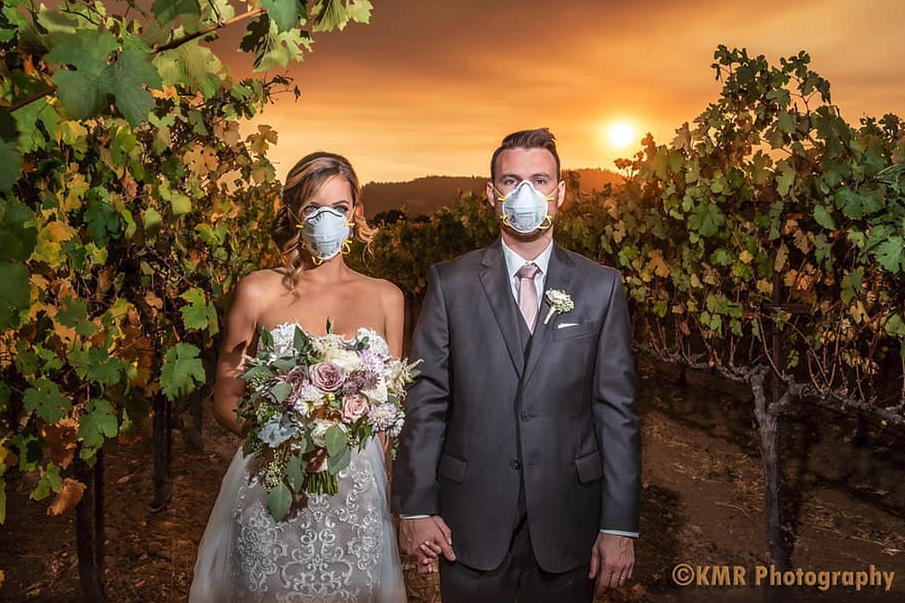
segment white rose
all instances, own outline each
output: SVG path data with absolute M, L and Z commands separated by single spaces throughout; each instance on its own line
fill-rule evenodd
M 340 367 L 347 376 L 349 373 L 362 367 L 362 363 L 358 352 L 342 349 L 331 348 L 326 351 L 325 360 L 331 362 Z
M 380 380 L 376 387 L 371 389 L 362 390 L 362 394 L 368 397 L 373 403 L 383 403 L 387 401 L 388 397 L 387 385 L 384 380 Z
M 326 446 L 325 437 L 326 432 L 335 424 L 333 422 L 321 419 L 316 419 L 314 420 L 310 434 L 315 445 L 322 448 Z

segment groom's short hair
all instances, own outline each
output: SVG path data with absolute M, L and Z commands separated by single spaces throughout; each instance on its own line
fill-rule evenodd
M 491 180 L 495 181 L 497 159 L 501 153 L 505 150 L 516 148 L 527 149 L 531 149 L 538 148 L 547 150 L 553 155 L 556 165 L 556 174 L 557 180 L 560 176 L 560 160 L 557 151 L 555 141 L 555 137 L 547 127 L 520 131 L 509 134 L 502 141 L 500 147 L 496 149 L 491 159 Z

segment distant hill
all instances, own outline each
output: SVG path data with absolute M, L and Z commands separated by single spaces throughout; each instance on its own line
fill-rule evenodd
M 488 177 L 479 177 L 427 176 L 404 182 L 371 182 L 363 186 L 362 195 L 368 219 L 380 213 L 406 206 L 408 216 L 429 215 L 441 207 L 449 204 L 465 192 L 470 191 L 483 195 Z M 623 180 L 622 176 L 614 172 L 597 168 L 565 170 L 578 173 L 580 180 L 580 189 L 584 192 L 603 189 L 606 184 L 619 185 Z

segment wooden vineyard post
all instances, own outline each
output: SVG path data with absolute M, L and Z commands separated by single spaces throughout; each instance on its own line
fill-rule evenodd
M 103 580 L 104 565 L 103 478 L 103 450 L 98 450 L 94 467 L 90 467 L 82 460 L 77 451 L 74 463 L 75 478 L 85 484 L 86 488 L 82 497 L 76 508 L 76 540 L 80 583 L 85 603 L 105 603 L 106 597 Z
M 154 497 L 151 503 L 151 511 L 156 512 L 164 508 L 170 500 L 171 494 L 171 487 L 169 481 L 170 455 L 171 449 L 171 404 L 166 397 L 158 393 L 154 398 L 153 435 L 154 473 Z

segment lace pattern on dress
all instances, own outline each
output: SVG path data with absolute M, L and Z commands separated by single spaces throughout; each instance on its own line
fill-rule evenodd
M 233 603 L 273 601 L 277 603 L 335 603 L 376 602 L 379 585 L 383 533 L 380 520 L 386 513 L 385 496 L 376 481 L 368 448 L 354 455 L 349 467 L 339 473 L 339 491 L 335 496 L 311 495 L 305 506 L 282 522 L 275 522 L 267 509 L 266 492 L 254 469 L 240 488 L 235 504 L 233 514 L 237 527 L 236 540 L 232 547 L 230 560 Z M 274 330 L 274 340 L 291 346 L 295 325 L 281 325 Z M 379 335 L 368 329 L 359 329 L 358 336 L 364 331 L 384 342 Z

